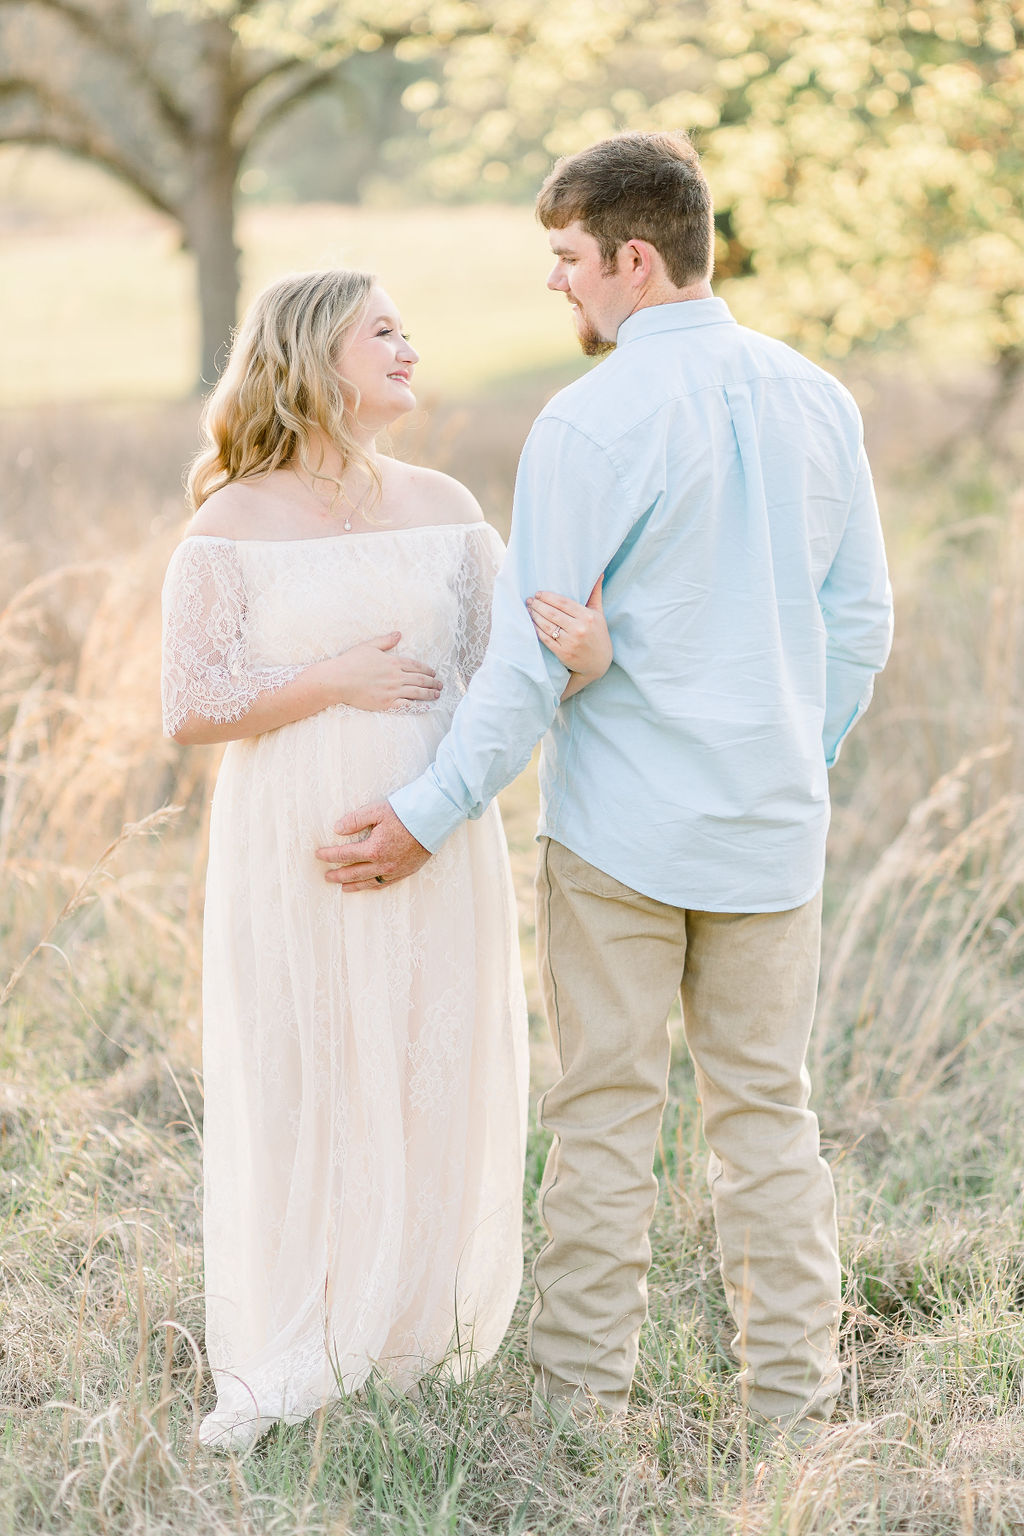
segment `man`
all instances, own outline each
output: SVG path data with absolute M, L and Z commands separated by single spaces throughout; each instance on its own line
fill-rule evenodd
M 695 152 L 683 134 L 622 134 L 557 164 L 537 204 L 556 259 L 548 286 L 567 295 L 584 352 L 613 354 L 554 398 L 532 428 L 518 471 L 509 553 L 496 587 L 490 648 L 429 771 L 382 805 L 344 819 L 338 832 L 373 828 L 365 843 L 323 851 L 347 891 L 411 874 L 465 816 L 474 816 L 524 765 L 542 733 L 538 938 L 545 1002 L 562 1069 L 538 1111 L 554 1137 L 539 1198 L 548 1240 L 537 1259 L 529 1344 L 539 1401 L 583 1403 L 617 1415 L 627 1403 L 646 1306 L 654 1152 L 667 1090 L 669 1005 L 679 989 L 710 1151 L 709 1178 L 744 1398 L 753 1415 L 783 1429 L 829 1418 L 841 1383 L 836 1344 L 840 1279 L 832 1179 L 821 1157 L 805 1062 L 817 984 L 829 766 L 864 707 L 891 645 L 891 601 L 878 516 L 857 408 L 839 383 L 784 345 L 738 326 L 711 290 L 713 207 Z M 543 587 L 585 600 L 601 573 L 615 659 L 607 674 L 559 707 L 567 670 L 537 642 L 524 600 Z

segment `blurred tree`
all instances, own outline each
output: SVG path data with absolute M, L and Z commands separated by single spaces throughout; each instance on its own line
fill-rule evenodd
M 418 59 L 481 21 L 481 12 L 460 0 L 340 0 L 326 6 L 297 0 L 107 0 L 0 0 L 0 141 L 50 145 L 103 166 L 176 223 L 195 258 L 201 328 L 200 382 L 211 383 L 236 316 L 239 281 L 235 223 L 236 192 L 241 168 L 249 148 L 298 106 L 326 90 L 340 94 L 355 113 L 379 123 L 378 79 L 365 67 L 368 54 L 390 55 L 404 40 Z M 328 152 L 345 154 L 344 143 Z
M 836 356 L 886 337 L 907 340 L 934 362 L 987 361 L 996 365 L 997 388 L 989 407 L 993 415 L 1006 405 L 1024 370 L 1024 0 L 819 0 L 796 8 L 786 0 L 761 0 L 756 8 L 731 0 L 714 0 L 707 35 L 714 62 L 708 94 L 718 117 L 706 140 L 708 173 L 729 219 L 731 236 L 750 252 L 749 281 L 736 304 L 768 328 L 783 328 L 820 353 Z
M 379 140 L 392 133 L 398 119 L 380 106 L 399 94 L 418 131 L 383 147 L 396 172 L 438 198 L 528 197 L 556 157 L 621 128 L 686 127 L 697 134 L 717 200 L 718 283 L 741 317 L 827 357 L 885 338 L 905 338 L 934 359 L 994 361 L 998 379 L 989 414 L 998 415 L 1024 374 L 1024 0 L 590 0 L 278 0 L 0 0 L 0 138 L 56 145 L 104 164 L 179 223 L 197 259 L 203 326 L 203 374 L 209 379 L 234 317 L 238 281 L 232 207 L 243 156 L 301 103 L 330 90 L 361 114 Z
M 249 150 L 239 184 L 244 198 L 270 202 L 326 201 L 358 204 L 369 190 L 379 186 L 378 177 L 393 172 L 387 149 L 398 136 L 409 135 L 415 121 L 401 104 L 402 92 L 423 68 L 397 59 L 392 48 L 355 56 L 346 67 L 346 88 L 328 87 L 303 101 L 260 136 Z M 329 145 L 344 146 L 344 153 L 324 153 Z
M 929 358 L 960 364 L 966 359 L 996 363 L 997 384 L 987 414 L 1002 410 L 1024 375 L 1024 0 L 714 0 L 666 5 L 656 0 L 571 0 L 532 15 L 529 31 L 522 30 L 523 5 L 508 3 L 486 34 L 460 39 L 446 52 L 441 75 L 411 83 L 403 98 L 431 138 L 428 183 L 439 194 L 490 187 L 504 195 L 536 183 L 554 155 L 571 152 L 619 128 L 695 130 L 716 198 L 718 285 L 742 317 L 828 358 L 885 338 L 908 339 Z

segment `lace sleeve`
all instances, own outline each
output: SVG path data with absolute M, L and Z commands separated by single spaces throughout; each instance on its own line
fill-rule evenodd
M 495 529 L 488 524 L 482 523 L 468 529 L 458 578 L 459 626 L 455 663 L 465 686 L 482 663 L 489 639 L 494 582 L 506 552 L 504 544 Z
M 236 546 L 231 540 L 192 537 L 183 541 L 172 556 L 163 585 L 162 703 L 164 732 L 171 737 L 191 716 L 218 722 L 234 721 L 244 716 L 261 693 L 284 686 L 303 670 L 302 666 L 254 667 L 249 658 L 246 631 L 246 597 Z

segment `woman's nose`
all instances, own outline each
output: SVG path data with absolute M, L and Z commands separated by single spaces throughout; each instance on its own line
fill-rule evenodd
M 402 347 L 398 355 L 400 360 L 414 365 L 420 361 L 420 355 L 412 345 L 407 341 L 403 341 Z

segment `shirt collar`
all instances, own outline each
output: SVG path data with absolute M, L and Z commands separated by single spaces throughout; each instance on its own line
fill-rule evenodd
M 617 348 L 642 336 L 726 323 L 737 324 L 723 298 L 711 298 L 679 301 L 645 307 L 632 314 L 620 325 L 616 339 Z

